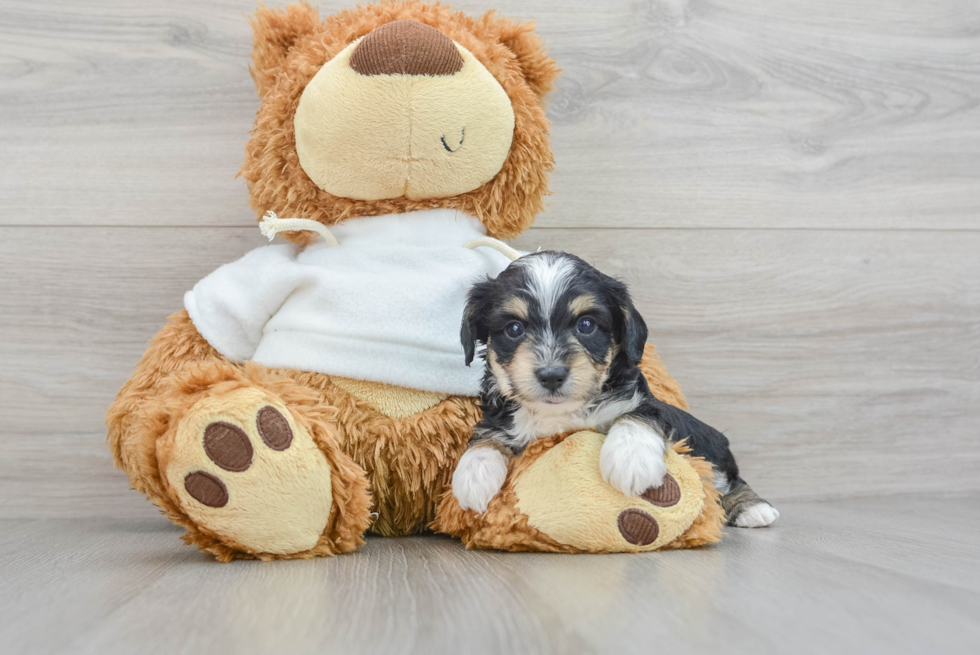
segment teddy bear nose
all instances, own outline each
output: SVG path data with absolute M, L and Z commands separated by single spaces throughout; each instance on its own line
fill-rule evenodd
M 438 76 L 453 75 L 463 67 L 463 59 L 452 40 L 437 29 L 414 20 L 399 20 L 380 26 L 366 35 L 352 53 L 349 64 L 352 69 L 362 75 L 419 75 Z

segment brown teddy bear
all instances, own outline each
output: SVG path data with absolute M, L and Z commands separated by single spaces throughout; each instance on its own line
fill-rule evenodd
M 410 1 L 361 6 L 323 19 L 307 4 L 255 13 L 252 75 L 261 101 L 242 171 L 257 215 L 269 213 L 266 233 L 281 232 L 287 244 L 262 247 L 200 281 L 156 336 L 106 416 L 114 462 L 147 497 L 187 531 L 183 539 L 225 561 L 235 558 L 288 559 L 355 551 L 367 529 L 382 535 L 405 535 L 432 528 L 461 537 L 468 546 L 565 552 L 635 551 L 694 546 L 717 540 L 723 515 L 707 466 L 678 447 L 668 453 L 668 485 L 630 499 L 603 482 L 597 462 L 603 436 L 586 432 L 538 441 L 512 462 L 508 482 L 483 515 L 461 510 L 447 488 L 480 411 L 475 399 L 481 371 L 464 367 L 458 332 L 467 286 L 480 276 L 498 274 L 510 261 L 496 249 L 476 247 L 521 234 L 541 210 L 553 161 L 542 100 L 559 72 L 530 26 L 488 14 L 476 20 L 438 4 Z M 649 345 L 641 367 L 658 397 L 684 407 L 681 392 Z

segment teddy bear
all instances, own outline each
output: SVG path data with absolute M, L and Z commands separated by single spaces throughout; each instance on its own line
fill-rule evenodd
M 603 435 L 585 432 L 539 440 L 512 462 L 506 485 L 484 514 L 461 509 L 450 491 L 451 476 L 481 413 L 476 397 L 482 371 L 465 366 L 458 334 L 467 288 L 478 278 L 499 273 L 515 254 L 497 241 L 522 234 L 542 209 L 553 161 L 543 102 L 559 71 L 531 26 L 489 14 L 475 19 L 442 5 L 410 0 L 364 5 L 322 19 L 310 4 L 259 9 L 251 18 L 254 35 L 251 73 L 261 101 L 241 169 L 253 208 L 270 237 L 278 232 L 282 242 L 258 248 L 199 281 L 157 334 L 107 412 L 108 439 L 116 466 L 126 472 L 132 485 L 186 531 L 182 539 L 221 560 L 309 558 L 355 551 L 368 531 L 387 537 L 433 529 L 458 537 L 469 547 L 560 552 L 631 552 L 697 546 L 718 540 L 723 515 L 707 463 L 691 456 L 681 443 L 668 452 L 665 484 L 630 499 L 603 481 L 597 464 Z M 680 389 L 649 344 L 640 365 L 655 395 L 684 408 Z

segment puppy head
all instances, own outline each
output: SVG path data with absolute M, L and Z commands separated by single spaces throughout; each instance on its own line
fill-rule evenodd
M 486 359 L 502 395 L 530 406 L 565 411 L 581 406 L 600 391 L 615 362 L 634 367 L 642 356 L 647 336 L 646 325 L 634 306 L 625 284 L 601 273 L 579 258 L 569 254 L 547 251 L 528 255 L 514 262 L 497 277 L 476 284 L 470 291 L 461 330 L 461 339 L 468 365 L 473 361 L 478 343 L 487 344 Z

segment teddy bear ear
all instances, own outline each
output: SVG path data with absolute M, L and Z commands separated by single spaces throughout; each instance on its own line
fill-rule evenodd
M 561 70 L 553 59 L 547 54 L 543 40 L 534 31 L 534 22 L 520 23 L 507 23 L 501 26 L 500 41 L 514 53 L 529 85 L 538 97 L 542 98 L 554 88 L 554 82 Z
M 301 37 L 315 32 L 321 27 L 317 9 L 303 1 L 301 4 L 288 5 L 282 9 L 269 8 L 262 5 L 249 19 L 253 29 L 252 63 L 250 70 L 259 96 L 264 99 L 265 94 L 270 90 L 283 69 L 290 50 Z

